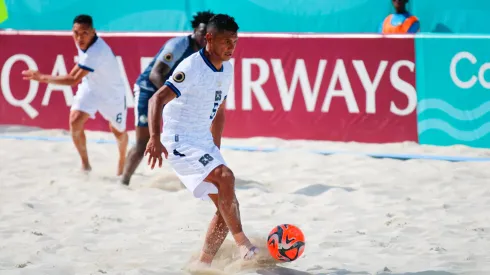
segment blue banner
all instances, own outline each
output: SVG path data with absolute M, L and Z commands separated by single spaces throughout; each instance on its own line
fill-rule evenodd
M 0 28 L 10 28 L 20 30 L 71 30 L 73 18 L 82 12 L 93 16 L 95 27 L 101 31 L 191 31 L 190 21 L 196 12 L 204 10 L 211 10 L 216 13 L 227 13 L 235 17 L 240 26 L 240 31 L 251 32 L 377 32 L 379 25 L 392 10 L 391 3 L 385 0 L 235 0 L 186 0 L 175 1 L 147 0 L 143 1 L 125 0 L 112 1 L 104 0 L 6 0 L 10 15 L 8 20 L 0 24 Z
M 474 37 L 427 37 L 421 36 L 416 39 L 416 77 L 418 101 L 418 126 L 419 140 L 420 144 L 443 145 L 461 144 L 475 147 L 490 148 L 490 39 Z
M 394 11 L 391 1 L 385 0 L 235 0 L 185 0 L 176 1 L 146 0 L 142 1 L 126 0 L 111 1 L 107 0 L 4 0 L 9 12 L 9 19 L 0 24 L 0 28 L 5 29 L 10 28 L 20 30 L 70 30 L 73 18 L 80 13 L 86 13 L 93 16 L 96 28 L 101 31 L 191 31 L 190 21 L 195 12 L 209 9 L 217 13 L 228 13 L 236 18 L 243 32 L 281 32 L 368 33 L 378 32 L 379 28 L 385 17 Z M 408 10 L 420 19 L 422 32 L 467 33 L 489 33 L 488 18 L 490 11 L 490 1 L 474 0 L 445 0 L 443 5 L 438 1 L 418 0 L 409 0 Z

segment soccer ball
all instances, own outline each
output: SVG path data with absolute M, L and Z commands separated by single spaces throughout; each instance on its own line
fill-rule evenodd
M 267 241 L 267 245 L 270 255 L 277 260 L 283 262 L 290 262 L 295 260 L 300 257 L 303 253 L 305 248 L 305 239 L 302 231 L 297 227 L 293 225 L 289 224 L 283 224 L 275 227 L 270 231 Z

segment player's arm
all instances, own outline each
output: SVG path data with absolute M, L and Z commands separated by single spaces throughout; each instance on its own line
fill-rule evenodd
M 173 99 L 181 96 L 181 91 L 186 91 L 186 86 L 189 81 L 185 81 L 185 74 L 186 70 L 185 65 L 176 68 L 183 70 L 174 73 L 171 79 L 167 80 L 163 86 L 159 88 L 155 94 L 149 99 L 148 116 L 149 132 L 150 136 L 145 153 L 145 155 L 149 154 L 148 163 L 153 170 L 157 160 L 160 168 L 162 164 L 162 159 L 161 154 L 164 153 L 166 158 L 168 157 L 168 153 L 165 147 L 161 143 L 160 138 L 162 119 L 162 114 L 164 106 L 173 100 Z
M 160 126 L 162 118 L 161 117 L 164 106 L 172 100 L 181 96 L 182 92 L 186 92 L 187 88 L 192 84 L 192 80 L 191 66 L 189 62 L 184 61 L 178 65 L 173 74 L 157 91 L 149 100 L 148 119 L 150 137 L 154 138 L 159 136 L 161 132 Z M 191 76 L 186 78 L 189 74 L 191 74 Z
M 164 84 L 165 80 L 165 75 L 167 75 L 170 71 L 170 67 L 165 63 L 157 59 L 150 73 L 149 78 L 149 79 L 154 86 L 155 84 L 155 87 L 160 87 Z
M 149 101 L 148 118 L 150 137 L 159 139 L 161 131 L 160 127 L 162 120 L 161 114 L 162 114 L 164 106 L 177 96 L 177 95 L 171 87 L 164 85 L 151 97 Z
M 31 70 L 23 71 L 24 79 L 29 80 L 33 80 L 45 83 L 50 83 L 60 85 L 67 85 L 71 86 L 75 85 L 81 81 L 83 77 L 85 77 L 90 71 L 81 68 L 76 64 L 69 74 L 61 76 L 55 76 L 41 73 L 37 71 Z
M 220 149 L 222 133 L 224 128 L 225 120 L 225 113 L 226 99 L 225 99 L 218 110 L 214 119 L 211 126 L 211 131 L 215 145 Z
M 158 161 L 158 167 L 162 167 L 162 152 L 168 159 L 168 151 L 163 145 L 160 140 L 160 127 L 162 119 L 161 116 L 164 106 L 178 95 L 168 86 L 164 85 L 151 97 L 149 101 L 148 114 L 148 119 L 150 138 L 147 144 L 145 152 L 145 156 L 149 153 L 148 164 L 152 170 Z
M 165 77 L 175 65 L 176 61 L 180 59 L 184 53 L 185 48 L 182 45 L 180 38 L 173 38 L 166 43 L 161 51 L 157 57 L 154 65 L 149 75 L 149 79 L 152 83 L 156 87 L 160 88 L 166 81 Z

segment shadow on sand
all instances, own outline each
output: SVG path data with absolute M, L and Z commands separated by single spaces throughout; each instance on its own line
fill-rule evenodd
M 308 196 L 317 196 L 322 194 L 323 193 L 327 192 L 332 189 L 339 189 L 343 190 L 347 192 L 352 192 L 357 190 L 349 187 L 331 186 L 330 186 L 322 184 L 313 184 L 311 185 L 310 185 L 295 191 L 293 194 L 298 194 Z

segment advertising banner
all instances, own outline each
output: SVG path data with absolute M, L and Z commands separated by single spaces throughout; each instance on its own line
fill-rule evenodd
M 367 38 L 279 36 L 273 37 L 244 35 L 240 38 L 233 60 L 235 77 L 227 102 L 227 122 L 223 135 L 229 137 L 251 137 L 262 136 L 289 139 L 305 139 L 383 143 L 388 142 L 417 141 L 416 116 L 417 97 L 415 87 L 414 41 L 410 38 Z M 37 69 L 44 73 L 67 74 L 75 64 L 76 49 L 68 32 L 63 35 L 0 35 L 2 46 L 0 53 L 1 84 L 0 111 L 0 124 L 11 124 L 36 126 L 48 129 L 68 129 L 68 114 L 77 87 L 40 84 L 22 80 L 21 71 L 28 68 Z M 128 129 L 134 129 L 132 86 L 137 77 L 169 37 L 116 35 L 102 35 L 117 56 L 126 85 L 130 110 L 128 117 Z M 88 121 L 87 128 L 93 130 L 107 130 L 107 123 L 100 116 L 95 120 Z
M 446 145 L 461 144 L 474 147 L 490 148 L 490 51 L 490 41 L 486 38 L 466 38 L 442 37 L 436 38 L 417 38 L 416 44 L 418 108 L 418 124 L 419 140 L 421 144 Z

